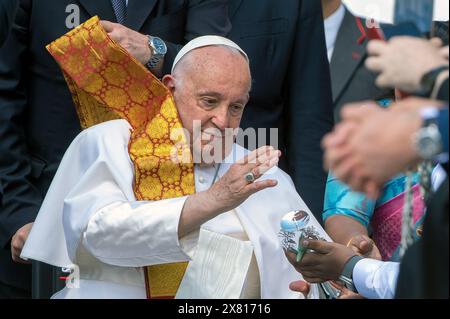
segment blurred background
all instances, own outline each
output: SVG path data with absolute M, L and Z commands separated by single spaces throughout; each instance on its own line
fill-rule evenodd
M 365 17 L 373 18 L 381 22 L 385 22 L 392 23 L 393 19 L 395 0 L 344 0 L 344 2 L 353 13 L 358 16 Z M 435 9 L 434 20 L 443 21 L 449 20 L 449 0 L 435 0 Z

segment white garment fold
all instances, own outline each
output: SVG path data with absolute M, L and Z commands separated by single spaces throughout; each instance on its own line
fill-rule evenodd
M 84 246 L 93 256 L 105 263 L 126 267 L 141 267 L 168 263 L 190 261 L 189 257 L 181 248 L 178 238 L 178 224 L 183 206 L 187 197 L 151 202 L 115 203 L 100 210 L 91 217 L 84 235 Z
M 183 299 L 239 299 L 242 295 L 245 288 L 245 284 L 253 254 L 253 248 L 250 241 L 242 241 L 223 234 L 218 233 L 202 228 L 200 232 L 199 244 L 194 259 L 189 265 L 179 289 L 176 298 Z

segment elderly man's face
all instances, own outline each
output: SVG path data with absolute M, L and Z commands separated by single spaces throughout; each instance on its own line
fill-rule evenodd
M 231 130 L 225 130 L 239 128 L 244 108 L 248 101 L 251 79 L 248 63 L 243 56 L 224 47 L 206 47 L 195 50 L 188 54 L 176 69 L 173 75 L 166 76 L 163 80 L 164 84 L 172 91 L 183 125 L 190 132 L 191 144 L 201 145 L 200 149 L 204 152 L 210 152 L 212 146 L 221 145 L 222 160 L 227 155 L 234 140 L 230 134 Z M 194 120 L 201 124 L 201 135 L 195 141 L 194 130 Z M 200 151 L 194 147 L 194 153 Z

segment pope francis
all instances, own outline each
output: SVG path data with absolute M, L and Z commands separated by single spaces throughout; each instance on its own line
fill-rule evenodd
M 148 84 L 136 95 L 148 101 L 145 116 L 135 117 L 138 99 L 133 97 L 132 81 L 146 71 L 137 68 L 135 73 L 129 71 L 136 63 L 130 56 L 126 56 L 126 63 L 116 63 L 129 72 L 124 83 L 111 85 L 101 82 L 95 102 L 113 109 L 118 116 L 85 129 L 68 148 L 41 208 L 22 253 L 21 257 L 73 269 L 70 283 L 52 298 L 304 298 L 289 289 L 289 283 L 300 279 L 299 275 L 286 259 L 278 237 L 280 221 L 288 211 L 308 209 L 296 191 L 290 177 L 277 167 L 280 152 L 268 146 L 250 152 L 235 144 L 231 132 L 238 128 L 251 88 L 249 61 L 244 51 L 234 43 L 224 38 L 208 36 L 194 39 L 181 50 L 175 61 L 172 73 L 159 81 L 146 82 L 146 74 L 140 81 Z M 77 105 L 83 106 L 83 96 L 96 97 L 92 80 L 96 73 L 104 82 L 108 71 L 72 72 L 64 61 L 67 46 L 54 44 L 48 48 L 63 69 Z M 99 43 L 105 43 L 120 51 L 105 51 L 100 47 L 95 52 L 100 61 L 112 61 L 106 69 L 124 53 L 106 38 L 104 42 L 101 31 L 89 49 Z M 180 141 L 186 143 L 189 154 L 200 154 L 200 162 L 181 163 L 173 158 L 173 149 Z M 185 136 L 174 137 L 173 130 L 182 126 L 186 131 Z M 120 87 L 124 91 L 110 100 L 107 95 Z M 82 125 L 88 112 L 81 107 L 78 111 Z M 95 67 L 103 67 L 88 56 L 84 61 Z M 214 161 L 205 160 L 204 153 L 213 154 Z M 202 133 L 195 137 L 195 122 Z M 310 297 L 317 297 L 317 289 L 312 289 Z M 84 37 L 94 34 L 90 28 Z M 123 98 L 123 107 L 116 104 Z

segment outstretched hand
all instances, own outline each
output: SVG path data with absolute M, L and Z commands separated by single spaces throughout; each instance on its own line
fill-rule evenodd
M 320 283 L 332 280 L 338 280 L 347 261 L 356 254 L 352 249 L 340 244 L 316 240 L 303 240 L 302 246 L 313 251 L 305 254 L 300 262 L 296 262 L 296 256 L 293 252 L 285 251 L 285 253 L 288 259 L 298 272 L 302 274 L 303 278 L 310 283 Z

